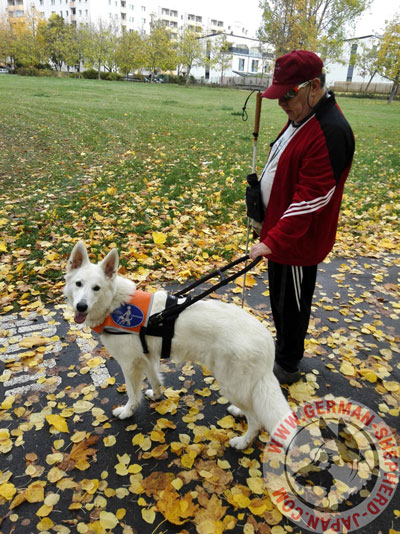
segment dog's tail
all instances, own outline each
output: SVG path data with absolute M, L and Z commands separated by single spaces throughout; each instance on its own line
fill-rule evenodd
M 271 437 L 279 438 L 281 442 L 292 438 L 297 426 L 297 420 L 284 396 L 279 384 L 275 377 L 268 377 L 262 376 L 253 389 L 253 405 L 256 416 L 259 422 L 267 431 Z

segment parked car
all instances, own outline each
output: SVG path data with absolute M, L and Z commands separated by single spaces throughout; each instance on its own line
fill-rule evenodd
M 9 72 L 7 68 L 1 67 L 0 68 L 0 74 L 8 74 Z
M 166 75 L 158 75 L 154 78 L 154 82 L 159 83 L 167 83 L 168 81 L 168 76 Z

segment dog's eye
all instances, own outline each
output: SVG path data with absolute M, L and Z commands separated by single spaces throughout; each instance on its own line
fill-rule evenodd
M 100 286 L 97 285 L 93 287 L 93 291 L 97 291 L 96 292 L 100 290 Z
M 82 282 L 81 281 L 77 281 L 76 284 L 77 287 L 82 287 Z

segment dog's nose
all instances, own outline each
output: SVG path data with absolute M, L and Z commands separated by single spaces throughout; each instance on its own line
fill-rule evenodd
M 77 311 L 80 311 L 78 312 L 83 313 L 87 311 L 88 307 L 86 303 L 87 302 L 79 302 L 77 305 Z

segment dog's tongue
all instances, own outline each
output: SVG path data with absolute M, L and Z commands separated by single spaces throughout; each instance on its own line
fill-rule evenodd
M 75 322 L 80 324 L 84 322 L 87 314 L 76 311 L 74 316 Z

